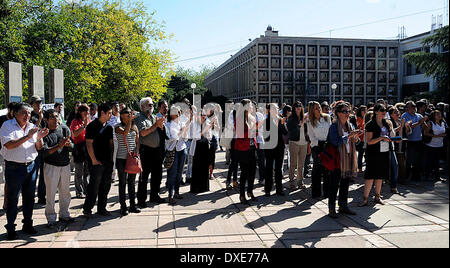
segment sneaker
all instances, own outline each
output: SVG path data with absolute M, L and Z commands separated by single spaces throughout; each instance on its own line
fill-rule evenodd
M 129 212 L 134 214 L 138 214 L 142 212 L 141 211 L 135 207 L 130 207 Z
M 7 231 L 7 240 L 12 241 L 12 240 L 16 240 L 17 238 L 17 234 L 15 230 L 13 231 Z
M 31 225 L 24 225 L 22 229 L 23 232 L 30 235 L 34 235 L 38 233 L 36 229 Z

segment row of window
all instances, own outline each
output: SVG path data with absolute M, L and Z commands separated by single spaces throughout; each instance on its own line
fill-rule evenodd
M 331 69 L 341 69 L 352 70 L 353 68 L 356 70 L 383 70 L 398 71 L 398 60 L 364 60 L 343 59 L 345 60 L 337 59 L 321 59 L 319 60 L 315 59 L 295 58 L 295 69 L 306 69 L 306 65 L 310 69 Z M 258 60 L 258 67 L 261 68 L 281 68 L 282 65 L 284 69 L 294 69 L 294 58 L 283 58 L 283 61 L 281 58 L 275 57 L 270 58 L 270 66 L 269 63 L 269 58 L 265 57 L 260 57 Z
M 310 82 L 341 82 L 341 78 L 345 82 L 360 82 L 375 83 L 376 81 L 379 83 L 398 83 L 398 73 L 372 72 L 366 72 L 368 73 L 360 72 L 343 72 L 345 73 L 337 72 L 331 72 L 331 77 L 329 72 L 307 72 L 309 73 L 303 71 L 295 73 L 295 82 L 306 82 L 307 80 Z M 271 71 L 271 81 L 276 81 L 293 82 L 294 78 L 294 73 L 291 71 L 284 71 L 283 73 L 280 71 Z M 269 81 L 269 71 L 259 71 L 258 79 L 260 82 L 264 82 Z
M 388 87 L 384 85 L 379 85 L 377 88 L 376 85 L 355 85 L 353 88 L 353 85 L 345 84 L 343 86 L 339 84 L 338 87 L 334 93 L 336 96 L 345 95 L 353 95 L 357 96 L 370 95 L 397 95 L 398 91 L 398 87 L 392 85 Z M 334 91 L 331 89 L 329 84 L 319 84 L 321 85 L 313 84 L 308 85 L 303 84 L 299 84 L 295 86 L 295 94 L 300 96 L 305 94 L 310 95 L 321 95 L 319 96 L 332 95 Z M 269 89 L 270 87 L 270 93 L 278 95 L 283 91 L 284 95 L 294 95 L 294 86 L 289 84 L 272 84 L 269 86 L 269 84 L 259 84 L 258 93 L 260 95 L 265 95 L 269 94 Z
M 270 50 L 270 55 L 277 55 L 294 56 L 294 52 L 296 56 L 319 56 L 348 57 L 361 57 L 376 58 L 374 57 L 383 58 L 398 58 L 398 47 L 375 47 L 353 46 L 332 46 L 324 45 L 320 46 L 314 45 L 295 45 L 267 44 L 258 44 L 258 51 L 259 55 L 268 55 Z
M 305 96 L 302 98 L 285 97 L 283 98 L 276 96 L 271 97 L 267 96 L 260 96 L 258 99 L 259 103 L 276 103 L 281 105 L 281 103 L 292 104 L 296 101 L 300 100 L 306 103 L 311 100 L 315 101 L 319 101 L 321 104 L 324 100 L 329 102 L 332 98 L 330 96 L 326 97 L 319 97 L 319 98 L 312 96 Z M 375 103 L 376 99 L 380 98 L 387 99 L 389 103 L 393 103 L 397 102 L 397 98 L 380 95 L 376 97 L 375 96 L 369 97 L 363 98 L 365 97 L 354 97 L 356 98 L 348 97 L 344 97 L 343 100 L 351 103 L 355 105 L 355 106 L 359 106 L 371 102 Z

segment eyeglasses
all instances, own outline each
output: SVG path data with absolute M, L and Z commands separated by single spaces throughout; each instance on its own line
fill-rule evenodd
M 347 110 L 344 110 L 339 113 L 348 114 L 351 112 Z

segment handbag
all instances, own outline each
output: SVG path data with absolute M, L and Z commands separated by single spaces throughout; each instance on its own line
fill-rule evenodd
M 138 153 L 130 152 L 129 149 L 125 136 L 123 136 L 125 144 L 127 148 L 127 157 L 126 161 L 125 172 L 129 174 L 140 174 L 142 171 L 142 166 L 140 158 L 140 156 Z
M 325 150 L 321 153 L 320 152 L 319 157 L 323 166 L 329 171 L 333 171 L 340 168 L 340 157 L 339 152 L 336 147 L 331 144 L 327 143 Z
M 173 150 L 166 150 L 165 153 L 163 164 L 166 169 L 170 169 L 173 165 L 175 159 L 176 149 L 178 142 L 179 141 L 177 141 Z

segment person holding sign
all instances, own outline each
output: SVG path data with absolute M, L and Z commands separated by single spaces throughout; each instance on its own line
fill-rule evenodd
M 390 153 L 393 149 L 391 138 L 390 139 L 393 128 L 391 121 L 385 119 L 387 111 L 383 104 L 377 104 L 374 108 L 374 113 L 371 120 L 365 125 L 366 131 L 367 146 L 366 153 L 366 163 L 364 201 L 359 205 L 360 207 L 367 206 L 368 204 L 369 195 L 373 186 L 375 180 L 376 194 L 375 204 L 385 205 L 381 198 L 381 192 L 383 181 L 389 179 L 390 161 Z

